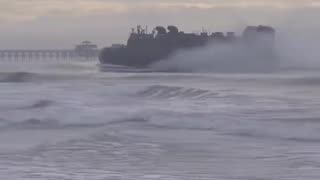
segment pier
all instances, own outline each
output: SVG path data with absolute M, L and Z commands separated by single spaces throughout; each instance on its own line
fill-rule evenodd
M 70 59 L 75 58 L 76 54 L 74 50 L 0 50 L 0 59 L 3 60 L 25 60 L 48 59 Z
M 43 59 L 50 60 L 58 60 L 83 59 L 96 59 L 98 56 L 100 51 L 97 46 L 88 41 L 84 41 L 73 49 L 43 49 L 39 50 L 15 49 L 0 50 L 0 60 L 45 60 Z

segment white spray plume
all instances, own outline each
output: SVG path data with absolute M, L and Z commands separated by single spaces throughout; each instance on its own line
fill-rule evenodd
M 320 25 L 316 20 L 320 15 L 318 9 L 314 8 L 305 9 L 301 8 L 293 11 L 278 13 L 278 17 L 273 16 L 269 19 L 261 22 L 261 24 L 272 25 L 276 30 L 275 54 L 279 61 L 279 65 L 280 69 L 285 68 L 305 69 L 309 70 L 311 68 L 320 69 Z M 152 65 L 153 68 L 164 70 L 176 70 L 200 72 L 209 72 L 219 70 L 231 71 L 236 69 L 245 70 L 246 65 L 243 60 L 244 57 L 250 57 L 254 59 L 247 58 L 246 63 L 257 63 L 256 65 L 260 67 L 267 64 L 261 64 L 263 61 L 258 60 L 246 53 L 253 53 L 249 51 L 244 52 L 239 50 L 239 47 L 232 45 L 214 45 L 216 46 L 208 45 L 207 47 L 189 50 L 182 50 L 174 54 L 168 59 Z M 262 69 L 258 69 L 259 72 Z
M 152 68 L 163 71 L 175 71 L 198 72 L 263 72 L 270 71 L 276 60 L 272 57 L 261 50 L 262 49 L 267 49 L 267 45 L 258 43 L 260 47 L 249 45 L 240 40 L 233 43 L 213 43 L 206 46 L 197 48 L 181 50 L 175 53 L 167 59 L 156 63 L 152 65 Z

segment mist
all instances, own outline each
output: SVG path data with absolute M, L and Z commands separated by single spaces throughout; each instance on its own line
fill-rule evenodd
M 267 48 L 265 44 L 261 44 L 251 45 L 244 43 L 240 38 L 238 41 L 230 43 L 211 43 L 206 46 L 192 49 L 181 50 L 177 52 L 172 55 L 167 59 L 158 62 L 151 65 L 151 68 L 162 71 L 195 72 L 268 72 L 272 70 L 277 64 L 275 59 L 271 59 L 270 55 L 263 52 L 260 50 Z
M 276 16 L 270 16 L 270 19 L 260 22 L 264 25 L 272 25 L 276 30 L 276 40 L 274 46 L 274 53 L 275 57 L 279 63 L 276 71 L 283 69 L 320 69 L 320 53 L 319 49 L 320 45 L 320 26 L 315 22 L 315 18 L 320 15 L 317 11 L 317 8 L 311 8 L 309 9 L 297 9 L 293 11 L 281 11 L 279 18 L 273 19 Z M 268 67 L 266 66 L 270 60 L 259 55 L 257 56 L 251 54 L 256 50 L 245 49 L 239 45 L 224 45 L 226 44 L 214 45 L 210 44 L 204 48 L 184 50 L 182 50 L 175 53 L 167 59 L 161 62 L 153 64 L 152 67 L 158 70 L 200 72 L 205 72 L 218 71 L 222 72 L 239 71 L 245 72 L 250 71 L 259 71 L 266 72 Z M 241 37 L 245 25 L 242 29 L 240 28 L 236 29 L 238 37 Z M 253 24 L 245 24 L 249 26 Z M 251 67 L 247 68 L 249 64 Z
M 281 65 L 284 67 L 301 68 L 314 68 L 318 69 L 320 66 L 320 53 L 319 49 L 320 45 L 320 35 L 319 37 L 320 28 L 317 26 L 313 26 L 311 21 L 306 20 L 302 20 L 298 23 L 291 26 L 289 25 L 285 27 L 279 31 L 276 45 L 276 52 L 281 61 Z
M 0 12 L 0 21 L 2 25 L 0 32 L 0 49 L 48 49 L 73 48 L 75 44 L 88 40 L 98 44 L 100 48 L 113 44 L 126 43 L 130 29 L 138 24 L 147 25 L 151 28 L 160 25 L 175 25 L 185 32 L 200 32 L 203 27 L 210 32 L 219 31 L 236 31 L 239 36 L 247 25 L 257 25 L 261 24 L 273 26 L 277 30 L 276 47 L 276 52 L 282 67 L 319 67 L 320 50 L 318 51 L 320 39 L 319 35 L 320 27 L 316 20 L 320 15 L 319 6 L 310 6 L 307 1 L 298 1 L 290 2 L 283 0 L 277 5 L 276 1 L 266 1 L 264 6 L 249 0 L 247 6 L 239 5 L 234 1 L 226 3 L 210 0 L 204 1 L 208 6 L 190 1 L 186 4 L 176 0 L 168 2 L 166 6 L 160 6 L 160 1 L 154 1 L 147 3 L 141 0 L 134 3 L 124 0 L 113 9 L 109 1 L 100 1 L 93 5 L 86 1 L 83 7 L 80 2 L 76 7 L 70 2 L 62 6 L 65 1 L 61 1 L 50 8 L 50 1 L 40 4 L 32 1 L 28 6 L 30 10 L 21 11 L 21 2 L 17 1 L 8 1 L 7 4 L 14 3 L 20 6 L 9 6 L 14 8 L 8 13 Z M 230 47 L 219 47 L 212 51 L 212 47 L 207 47 L 201 50 L 181 51 L 171 57 L 169 67 L 179 66 L 188 70 L 207 71 L 216 66 L 213 59 L 221 59 L 223 54 L 229 54 L 224 58 L 238 60 L 240 52 L 236 52 Z M 237 66 L 236 62 L 231 64 Z

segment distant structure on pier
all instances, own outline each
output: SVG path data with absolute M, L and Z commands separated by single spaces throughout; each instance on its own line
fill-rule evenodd
M 75 54 L 79 57 L 89 58 L 96 57 L 97 57 L 99 53 L 98 46 L 89 41 L 83 41 L 82 44 L 76 46 L 75 50 Z
M 37 50 L 17 49 L 0 50 L 0 60 L 36 60 L 45 59 L 60 60 L 81 59 L 95 59 L 99 56 L 99 51 L 98 46 L 89 41 L 83 41 L 80 45 L 76 45 L 74 49 L 41 49 Z

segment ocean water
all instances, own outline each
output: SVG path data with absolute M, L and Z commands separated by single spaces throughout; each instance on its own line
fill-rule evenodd
M 29 62 L 11 63 L 1 63 L 0 84 L 0 179 L 21 180 L 156 180 L 296 180 L 319 180 L 320 173 L 320 73 L 315 71 L 285 71 L 269 74 L 226 74 L 204 73 L 159 73 L 132 71 L 119 71 L 99 72 L 95 62 L 57 62 L 49 63 Z

